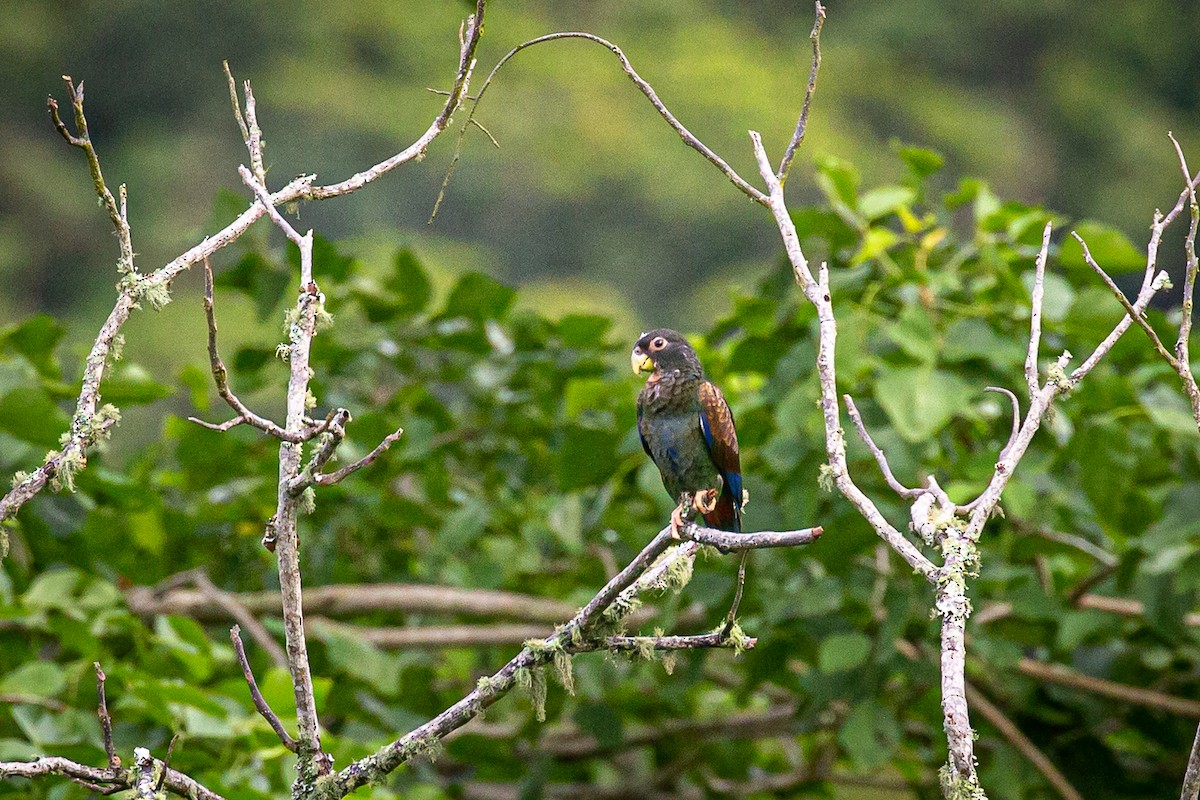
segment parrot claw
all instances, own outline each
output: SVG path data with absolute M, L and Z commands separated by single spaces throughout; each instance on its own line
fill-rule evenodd
M 718 489 L 708 489 L 695 492 L 692 498 L 692 504 L 694 509 L 705 515 L 712 513 L 716 508 L 719 495 Z
M 670 533 L 672 538 L 678 541 L 682 541 L 682 530 L 686 523 L 683 518 L 684 508 L 682 504 L 674 509 L 671 515 Z

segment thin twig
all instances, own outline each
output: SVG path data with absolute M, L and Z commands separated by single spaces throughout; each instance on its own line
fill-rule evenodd
M 243 182 L 254 194 L 263 205 L 267 214 L 277 227 L 299 248 L 304 249 L 304 238 L 279 212 L 272 200 L 268 190 L 245 165 L 239 165 L 238 170 Z
M 619 61 L 624 72 L 672 129 L 676 132 L 685 144 L 698 152 L 719 170 L 742 192 L 752 199 L 764 205 L 768 204 L 768 197 L 745 180 L 723 159 L 691 133 L 662 102 L 654 89 L 635 69 L 621 48 L 606 39 L 587 32 L 559 32 L 542 36 L 523 42 L 512 49 L 499 60 L 485 79 L 469 110 L 468 122 L 474 119 L 480 102 L 500 69 L 519 52 L 542 43 L 567 39 L 578 39 L 600 44 L 614 54 Z
M 1044 292 L 1044 279 L 1052 226 L 1052 222 L 1047 222 L 1044 228 L 1041 247 L 1036 262 L 1034 283 L 1031 298 L 1030 334 L 1025 365 L 1025 374 L 1030 400 L 1039 392 L 1038 358 L 1041 334 L 1041 320 Z
M 447 128 L 453 115 L 460 107 L 468 92 L 470 80 L 476 63 L 475 55 L 484 26 L 485 0 L 476 0 L 476 13 L 467 18 L 465 25 L 465 34 L 460 41 L 460 55 L 455 79 L 442 110 L 423 134 L 407 148 L 388 159 L 339 183 L 313 187 L 304 195 L 309 199 L 322 199 L 350 193 L 375 180 L 399 166 L 424 156 L 430 143 Z
M 1011 745 L 1035 767 L 1064 800 L 1083 800 L 1082 796 L 1039 748 L 995 705 L 975 687 L 968 682 L 966 689 L 967 698 L 972 708 L 978 711 L 1001 735 Z
M 347 477 L 357 471 L 372 464 L 376 459 L 390 448 L 403 434 L 403 428 L 397 428 L 397 430 L 385 437 L 372 451 L 362 458 L 334 472 L 317 474 L 314 478 L 314 483 L 325 486 L 339 483 Z
M 223 60 L 222 65 L 227 81 L 231 105 L 233 113 L 244 143 L 249 151 L 250 147 L 250 133 L 241 110 L 241 105 L 238 95 L 236 83 L 227 60 Z
M 167 777 L 175 748 L 181 734 L 174 733 L 169 742 L 167 751 L 154 792 L 156 796 L 162 789 Z
M 284 441 L 304 442 L 310 436 L 310 432 L 294 432 L 285 430 L 272 421 L 254 413 L 239 399 L 229 386 L 228 372 L 219 354 L 217 325 L 213 289 L 213 275 L 209 259 L 204 257 L 204 290 L 203 303 L 208 331 L 208 348 L 210 367 L 219 396 L 237 413 L 236 417 L 218 425 L 206 422 L 190 416 L 189 421 L 218 432 L 226 431 L 240 424 L 246 424 Z
M 812 60 L 807 87 L 800 115 L 793 136 L 786 149 L 776 175 L 781 184 L 785 185 L 795 153 L 803 142 L 807 129 L 808 118 L 812 99 L 815 93 L 817 78 L 821 62 L 820 35 L 826 16 L 826 10 L 820 2 L 815 2 L 815 20 L 810 36 L 812 51 Z
M 237 600 L 236 596 L 219 588 L 213 583 L 204 570 L 200 569 L 193 572 L 193 581 L 198 590 L 210 600 L 219 606 L 241 626 L 246 627 L 257 644 L 265 650 L 275 665 L 286 668 L 287 664 L 286 654 L 275 639 L 257 619 Z
M 1128 299 L 1112 279 L 1094 259 L 1084 239 L 1076 232 L 1072 230 L 1072 236 L 1078 241 L 1082 248 L 1085 261 L 1100 277 L 1127 313 L 1147 334 L 1160 356 L 1175 369 L 1179 369 L 1179 363 L 1176 357 L 1164 345 L 1157 333 L 1145 318 L 1143 314 L 1136 311 Z
M 501 591 L 437 585 L 382 583 L 378 584 L 337 584 L 305 588 L 304 606 L 307 613 L 330 616 L 348 616 L 380 612 L 456 614 L 487 618 L 506 618 L 553 624 L 569 617 L 577 610 L 575 606 L 557 599 Z M 148 587 L 134 587 L 126 591 L 125 597 L 131 611 L 139 616 L 172 615 L 186 616 L 205 621 L 229 620 L 228 611 L 197 590 L 174 587 L 160 593 Z M 279 592 L 232 593 L 237 603 L 254 616 L 279 613 L 281 601 Z M 182 583 L 175 583 L 176 587 L 190 583 L 190 576 Z
M 1087 675 L 1059 664 L 1048 664 L 1023 657 L 1017 664 L 1017 669 L 1021 674 L 1043 681 L 1066 686 L 1131 704 L 1160 710 L 1174 715 L 1192 719 L 1200 718 L 1200 701 L 1170 695 L 1160 692 Z
M 296 743 L 260 692 L 244 649 L 240 634 L 240 628 L 237 624 L 230 629 L 230 637 L 234 647 L 237 658 L 248 686 L 254 706 L 261 716 L 267 721 L 286 748 L 292 752 L 296 752 Z
M 907 499 L 914 499 L 922 494 L 922 490 L 907 488 L 896 479 L 884 453 L 875 443 L 867 430 L 859 412 L 850 394 L 844 394 L 843 398 L 848 414 L 853 422 L 860 437 L 873 455 L 888 485 L 900 496 Z
M 1175 367 L 1184 385 L 1184 389 L 1190 400 L 1193 418 L 1200 429 L 1200 390 L 1190 364 L 1190 337 L 1194 314 L 1194 295 L 1200 263 L 1197 258 L 1196 243 L 1197 229 L 1200 224 L 1200 206 L 1197 202 L 1194 181 L 1190 180 L 1190 171 L 1181 147 L 1173 135 L 1169 134 L 1180 163 L 1188 194 L 1190 209 L 1190 224 L 1185 240 L 1185 272 L 1180 329 L 1175 349 L 1177 360 Z
M 757 639 L 753 637 L 745 637 L 735 640 L 730 640 L 728 631 L 724 630 L 706 634 L 665 636 L 609 636 L 600 641 L 591 641 L 580 644 L 567 644 L 567 649 L 572 652 L 589 652 L 600 650 L 643 652 L 647 650 L 658 650 L 671 651 L 680 650 L 734 648 L 741 650 L 753 649 L 757 643 Z
M 60 117 L 57 102 L 52 98 L 48 98 L 48 106 L 54 126 L 68 143 L 83 150 L 87 159 L 95 191 L 107 213 L 118 236 L 120 252 L 119 272 L 135 275 L 134 256 L 130 227 L 123 209 L 125 190 L 121 186 L 122 204 L 118 204 L 104 179 L 98 155 L 92 143 L 84 110 L 84 85 L 82 80 L 76 88 L 70 76 L 64 75 L 63 80 L 71 97 L 75 120 L 77 135 L 70 134 Z
M 0 704 L 23 705 L 32 705 L 47 708 L 58 712 L 62 712 L 66 710 L 68 706 L 63 702 L 54 698 L 23 694 L 11 693 L 4 693 L 0 695 Z
M 106 676 L 99 662 L 94 662 L 93 666 L 96 674 L 98 699 L 97 714 L 101 727 L 103 743 L 109 767 L 115 770 L 121 768 L 121 761 L 116 753 L 112 736 L 112 720 L 107 707 L 105 686 Z
M 809 544 L 818 539 L 823 532 L 823 528 L 819 526 L 807 529 L 781 532 L 767 531 L 748 533 L 736 533 L 699 526 L 689 523 L 682 528 L 680 532 L 683 537 L 699 543 L 709 545 L 724 553 L 746 551 L 756 549 L 787 547 Z
M 1010 399 L 1012 410 L 1012 419 L 1010 436 L 1004 448 L 1000 451 L 999 459 L 1003 459 L 1007 453 L 1015 443 L 1020 432 L 1021 422 L 1020 404 L 1016 394 L 1004 387 L 988 386 L 985 391 L 1004 394 Z
M 135 788 L 129 771 L 93 767 L 59 757 L 41 757 L 28 762 L 0 762 L 0 777 L 17 777 L 30 779 L 50 775 L 61 775 L 93 791 L 106 795 Z M 172 793 L 191 800 L 225 800 L 220 795 L 201 785 L 194 779 L 173 769 L 163 769 L 167 776 L 163 786 Z

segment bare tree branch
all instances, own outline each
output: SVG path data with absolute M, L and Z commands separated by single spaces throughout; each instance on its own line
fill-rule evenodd
M 1073 231 L 1072 236 L 1078 241 L 1082 248 L 1085 261 L 1099 276 L 1128 314 L 1145 332 L 1161 356 L 1175 369 L 1179 369 L 1179 360 L 1164 345 L 1157 333 L 1145 318 L 1143 314 L 1135 311 L 1132 304 L 1112 279 L 1094 259 L 1086 242 L 1077 232 Z
M 966 687 L 966 694 L 970 706 L 978 711 L 1001 735 L 1011 745 L 1035 767 L 1064 800 L 1083 800 L 1083 797 L 1040 749 L 994 704 L 974 686 L 968 683 Z
M 236 625 L 230 629 L 230 637 L 235 650 L 236 656 L 248 686 L 255 708 L 273 729 L 285 747 L 292 752 L 296 752 L 297 748 L 295 741 L 288 732 L 262 695 L 258 687 L 244 649 L 240 634 L 240 627 Z
M 684 526 L 681 532 L 685 538 L 714 547 L 723 553 L 738 552 L 755 549 L 786 547 L 808 544 L 818 539 L 823 532 L 823 528 L 819 527 L 794 531 L 779 532 L 767 531 L 748 533 L 735 533 L 698 526 L 693 523 Z
M 836 387 L 834 356 L 837 331 L 827 280 L 827 269 L 821 269 L 823 281 L 814 278 L 801 248 L 794 224 L 784 198 L 782 185 L 776 176 L 757 132 L 750 132 L 761 176 L 770 190 L 768 203 L 776 221 L 795 275 L 803 293 L 817 309 L 819 324 L 819 342 L 817 364 L 821 393 L 821 405 L 825 423 L 827 456 L 830 476 L 839 490 L 856 508 L 888 544 L 917 572 L 932 582 L 936 580 L 937 568 L 885 518 L 871 499 L 861 491 L 849 476 Z
M 578 609 L 560 600 L 502 591 L 434 585 L 384 583 L 380 584 L 338 584 L 306 588 L 304 598 L 306 611 L 313 614 L 332 616 L 346 616 L 382 611 L 409 613 L 459 614 L 488 618 L 509 618 L 553 624 L 571 616 Z M 228 611 L 197 590 L 176 587 L 160 594 L 147 587 L 133 587 L 125 593 L 131 611 L 139 616 L 178 615 L 208 621 L 229 619 Z M 237 603 L 253 615 L 278 614 L 281 604 L 279 592 L 232 593 Z
M 572 648 L 590 647 L 596 636 L 596 627 L 606 620 L 611 624 L 619 620 L 630 604 L 621 605 L 621 599 L 633 586 L 648 585 L 639 582 L 673 543 L 669 526 L 661 531 L 645 548 L 568 622 L 544 639 L 526 644 L 522 651 L 496 673 L 481 680 L 474 690 L 431 720 L 368 757 L 355 762 L 318 784 L 318 800 L 337 800 L 360 786 L 386 775 L 429 746 L 465 724 L 517 685 L 521 675 L 554 661 L 556 653 L 569 653 Z M 815 540 L 814 529 L 783 533 L 799 542 Z M 694 537 L 706 537 L 712 530 L 689 525 L 689 533 Z M 674 549 L 696 548 L 696 542 L 684 542 Z M 780 533 L 760 541 L 771 544 Z M 618 612 L 615 619 L 611 616 L 610 607 Z M 612 634 L 602 634 L 602 640 Z
M 299 543 L 297 516 L 302 499 L 291 494 L 290 484 L 300 474 L 301 446 L 289 441 L 281 441 L 279 453 L 279 475 L 276 511 L 269 524 L 264 544 L 273 545 L 277 558 L 286 642 L 287 663 L 291 674 L 298 722 L 297 753 L 298 781 L 309 785 L 332 770 L 332 758 L 321 749 L 319 726 L 303 621 Z M 294 310 L 290 316 L 288 361 L 290 370 L 286 396 L 286 430 L 294 434 L 303 431 L 312 374 L 309 363 L 312 340 L 316 334 L 316 319 L 322 298 L 313 280 L 312 265 L 313 234 L 311 230 L 301 237 L 276 211 L 265 189 L 242 165 L 239 170 L 244 182 L 255 192 L 273 220 L 300 249 L 300 291 Z
M 413 160 L 423 158 L 430 143 L 442 133 L 450 123 L 452 115 L 459 109 L 468 91 L 469 83 L 476 63 L 475 55 L 484 26 L 486 0 L 476 0 L 476 12 L 466 19 L 463 33 L 460 37 L 460 55 L 457 74 L 442 110 L 424 133 L 408 147 L 386 160 L 341 182 L 324 186 L 314 186 L 304 194 L 307 199 L 316 200 L 348 194 L 375 180 L 399 166 Z
M 23 705 L 32 705 L 47 708 L 59 712 L 67 710 L 67 705 L 61 701 L 54 698 L 44 697 L 33 695 L 13 693 L 0 693 L 0 704 Z
M 49 775 L 61 775 L 100 794 L 112 794 L 118 791 L 133 789 L 135 784 L 130 780 L 128 772 L 88 766 L 60 757 L 42 757 L 29 762 L 0 762 L 0 777 L 34 778 Z M 196 800 L 224 800 L 220 795 L 203 786 L 192 778 L 168 767 L 164 787 L 173 794 Z
M 473 120 L 479 104 L 497 73 L 512 58 L 521 51 L 542 43 L 567 39 L 579 39 L 600 44 L 615 55 L 625 73 L 667 123 L 680 137 L 685 144 L 698 152 L 721 172 L 743 193 L 753 200 L 764 205 L 769 204 L 766 195 L 742 178 L 728 163 L 702 142 L 678 120 L 659 98 L 655 90 L 634 68 L 622 49 L 604 38 L 585 32 L 559 32 L 538 37 L 519 44 L 502 57 L 487 76 L 470 109 L 468 120 Z
M 139 299 L 149 296 L 152 302 L 166 303 L 171 282 L 182 272 L 237 240 L 249 227 L 267 212 L 263 204 L 256 201 L 227 226 L 145 277 L 131 273 L 131 279 L 125 282 L 115 305 L 99 332 L 87 357 L 76 410 L 66 444 L 0 498 L 0 522 L 7 520 L 51 482 L 70 487 L 73 474 L 86 466 L 88 449 L 105 436 L 116 421 L 116 410 L 106 407 L 98 412 L 101 383 L 109 356 L 122 326 L 139 306 Z M 461 106 L 474 64 L 474 55 L 482 32 L 485 0 L 477 0 L 475 15 L 469 17 L 460 44 L 459 64 L 453 86 L 442 109 L 426 131 L 404 150 L 366 170 L 338 183 L 314 187 L 314 176 L 301 176 L 270 196 L 270 205 L 275 206 L 302 200 L 319 200 L 354 192 L 401 165 L 423 156 L 429 146 L 446 128 L 452 115 Z
M 1005 394 L 1010 400 L 1012 411 L 1012 423 L 1010 436 L 1005 446 L 1000 452 L 1000 456 L 1001 460 L 1005 455 L 1013 446 L 1020 432 L 1021 421 L 1020 404 L 1018 398 L 1012 391 L 1002 387 L 989 386 L 985 387 L 985 391 Z
M 271 420 L 261 417 L 250 410 L 230 389 L 228 379 L 228 372 L 219 354 L 218 345 L 218 330 L 215 315 L 213 288 L 213 276 L 208 257 L 203 259 L 204 267 L 204 292 L 203 303 L 208 329 L 208 348 L 210 367 L 219 396 L 239 415 L 219 425 L 214 425 L 190 416 L 188 420 L 214 431 L 226 431 L 239 424 L 248 424 L 280 440 L 300 442 L 305 440 L 305 434 L 286 431 Z
M 119 273 L 136 275 L 130 229 L 127 217 L 124 185 L 120 185 L 121 204 L 117 202 L 104 179 L 98 155 L 92 143 L 84 110 L 84 85 L 82 80 L 76 88 L 70 76 L 63 76 L 73 106 L 77 135 L 71 135 L 60 117 L 57 101 L 50 97 L 47 102 L 52 121 L 56 129 L 68 143 L 83 150 L 87 159 L 96 194 L 107 212 L 118 237 L 120 250 Z
M 1178 716 L 1195 719 L 1200 717 L 1200 702 L 1159 692 L 1086 675 L 1062 665 L 1045 663 L 1026 658 L 1021 658 L 1016 669 L 1022 674 L 1035 679 L 1066 686 L 1131 704 L 1159 710 Z
M 121 760 L 116 754 L 112 737 L 112 720 L 108 711 L 105 688 L 106 676 L 99 662 L 94 662 L 93 666 L 96 674 L 98 703 L 97 714 L 101 728 L 104 748 L 110 769 L 115 770 L 121 768 Z
M 403 428 L 397 428 L 394 432 L 385 437 L 372 451 L 362 458 L 346 466 L 331 473 L 320 473 L 315 475 L 313 479 L 314 484 L 325 486 L 337 484 L 350 475 L 365 467 L 369 466 L 403 436 Z
M 873 455 L 888 485 L 900 496 L 907 499 L 914 499 L 922 494 L 923 490 L 907 488 L 896 479 L 885 455 L 871 437 L 851 396 L 847 393 L 843 398 L 848 414 L 853 422 L 860 437 Z
M 815 93 L 817 77 L 821 63 L 820 36 L 826 16 L 825 9 L 819 1 L 815 3 L 815 21 L 809 38 L 812 46 L 812 62 L 803 104 L 796 128 L 783 156 L 776 176 L 781 184 L 785 186 L 795 153 L 803 142 L 807 129 L 808 118 L 812 99 Z
M 1190 224 L 1185 240 L 1185 274 L 1180 329 L 1175 348 L 1176 362 L 1174 366 L 1182 381 L 1190 401 L 1193 417 L 1200 429 L 1200 390 L 1190 364 L 1190 337 L 1193 321 L 1194 294 L 1200 263 L 1197 258 L 1196 243 L 1197 229 L 1200 224 L 1200 210 L 1195 191 L 1200 174 L 1194 179 L 1190 178 L 1190 171 L 1181 147 L 1173 135 L 1168 133 L 1178 157 L 1186 186 L 1190 210 Z
M 1044 228 L 1041 248 L 1036 261 L 1034 285 L 1031 296 L 1030 335 L 1025 366 L 1025 374 L 1030 400 L 1038 393 L 1040 386 L 1038 371 L 1038 356 L 1040 348 L 1042 310 L 1044 294 L 1044 279 L 1052 226 L 1052 222 L 1047 222 Z

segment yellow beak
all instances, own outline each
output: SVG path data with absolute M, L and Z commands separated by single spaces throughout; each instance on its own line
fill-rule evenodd
M 643 353 L 635 351 L 631 352 L 630 361 L 632 370 L 634 374 L 639 374 L 643 372 L 652 372 L 654 368 L 653 364 L 649 356 Z

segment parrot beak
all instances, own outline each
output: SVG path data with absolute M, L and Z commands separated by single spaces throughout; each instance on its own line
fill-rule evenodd
M 631 352 L 630 361 L 632 370 L 635 375 L 644 372 L 652 372 L 654 368 L 653 364 L 649 356 L 636 350 Z

